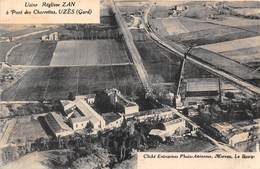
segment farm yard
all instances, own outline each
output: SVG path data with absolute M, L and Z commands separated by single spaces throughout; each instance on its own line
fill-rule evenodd
M 80 95 L 93 93 L 97 90 L 102 90 L 108 88 L 117 88 L 127 95 L 134 94 L 136 90 L 142 89 L 142 86 L 136 73 L 132 65 L 116 66 L 95 66 L 81 67 L 77 66 L 69 67 L 60 67 L 38 68 L 34 68 L 30 70 L 19 80 L 8 88 L 3 91 L 1 96 L 1 100 L 44 100 L 67 99 L 69 92 Z
M 50 63 L 51 66 L 62 65 L 66 66 L 67 65 L 92 65 L 101 64 L 124 63 L 129 63 L 129 60 L 123 44 L 115 40 L 71 40 L 67 41 L 62 41 L 58 42 L 57 46 L 54 52 L 52 59 Z
M 233 60 L 235 60 L 241 63 L 256 62 L 260 62 L 260 36 L 256 36 L 256 37 L 247 38 L 243 39 L 239 39 L 235 40 L 212 44 L 200 46 L 201 47 L 208 50 L 218 53 L 219 53 Z
M 14 65 L 49 65 L 54 50 L 56 45 L 56 42 L 41 42 L 41 40 L 30 40 L 28 41 L 22 42 L 15 48 L 11 51 L 7 59 L 7 62 Z

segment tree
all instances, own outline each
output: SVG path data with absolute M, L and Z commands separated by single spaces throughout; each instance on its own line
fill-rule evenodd
M 93 130 L 94 126 L 92 122 L 89 121 L 86 126 L 86 132 L 89 134 L 93 132 Z
M 230 92 L 226 92 L 228 93 L 225 93 L 225 98 L 226 96 L 229 100 L 229 104 L 228 107 L 229 113 L 231 111 L 231 107 L 232 101 L 235 97 L 234 93 Z
M 69 92 L 68 99 L 68 100 L 72 100 L 71 101 L 75 100 L 75 97 L 73 93 L 71 92 Z

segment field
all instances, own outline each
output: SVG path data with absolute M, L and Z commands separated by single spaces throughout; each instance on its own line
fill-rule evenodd
M 239 14 L 247 16 L 251 16 L 249 15 L 254 16 L 260 16 L 260 8 L 241 8 L 239 9 L 238 9 L 233 10 Z
M 164 19 L 156 19 L 152 20 L 152 24 L 153 24 L 155 29 L 158 29 L 160 33 L 165 36 L 170 35 L 182 33 L 186 33 L 190 31 L 182 24 L 178 18 L 166 18 Z
M 205 22 L 202 22 L 198 20 L 185 17 L 174 17 L 172 18 L 168 18 L 152 19 L 152 24 L 154 28 L 157 28 L 157 31 L 162 35 L 167 36 L 174 35 L 178 34 L 191 32 L 204 30 L 209 29 L 216 29 L 222 26 Z
M 56 44 L 55 42 L 42 42 L 39 40 L 28 40 L 30 41 L 21 42 L 21 45 L 13 49 L 13 50 L 8 57 L 7 62 L 14 65 L 49 65 L 50 61 L 52 57 L 53 52 L 55 48 Z
M 179 77 L 180 67 L 181 63 L 181 59 L 166 51 L 165 51 L 153 42 L 149 40 L 148 40 L 144 42 L 136 42 L 136 45 L 143 60 L 144 65 L 148 73 L 149 78 L 152 83 L 157 84 L 169 83 L 173 83 L 171 86 L 171 90 L 175 91 L 175 84 L 177 81 Z
M 55 49 L 53 57 L 50 63 L 50 65 L 54 66 L 55 65 L 91 65 L 100 64 L 123 63 L 128 63 L 129 61 L 123 45 L 115 40 L 94 40 L 96 41 L 90 40 L 72 40 L 68 41 L 62 41 L 58 42 L 56 49 Z
M 216 53 L 211 52 L 207 50 L 200 48 L 195 48 L 191 50 L 190 54 L 194 57 L 198 59 L 211 65 L 212 65 L 218 69 L 228 72 L 232 74 L 245 80 L 254 79 L 258 79 L 260 78 L 260 74 L 258 72 L 254 72 L 252 71 L 254 70 L 249 67 L 241 64 L 235 61 L 229 59 L 223 56 Z
M 29 116 L 23 116 L 25 117 L 18 118 L 14 128 L 13 129 L 8 141 L 9 143 L 13 142 L 12 143 L 20 144 L 18 143 L 24 143 L 29 140 L 33 141 L 37 139 L 38 138 L 48 138 L 48 137 L 41 125 L 39 121 L 34 119 Z
M 183 73 L 184 79 L 193 78 L 208 78 L 215 77 L 214 75 L 208 72 L 204 69 L 198 66 L 193 63 L 189 62 L 191 61 L 186 61 L 184 68 L 184 72 Z
M 15 45 L 15 42 L 10 42 L 12 43 L 8 42 L 0 42 L 0 62 L 4 62 L 6 57 L 7 52 Z
M 131 65 L 125 65 L 123 66 L 98 66 L 80 67 L 76 66 L 72 67 L 63 67 L 41 68 L 36 68 L 32 69 L 26 73 L 23 77 L 11 86 L 2 92 L 1 96 L 2 100 L 32 100 L 55 99 L 67 99 L 69 92 L 76 94 L 87 94 L 95 92 L 97 90 L 102 90 L 106 88 L 117 88 L 127 95 L 130 95 L 132 91 L 142 87 L 134 69 Z
M 256 37 L 241 39 L 229 41 L 218 43 L 208 45 L 200 46 L 203 48 L 214 52 L 219 53 L 233 60 L 235 60 L 242 63 L 253 62 L 259 62 L 260 60 L 260 36 L 256 36 Z
M 241 27 L 247 26 L 258 25 L 260 24 L 259 21 L 259 19 L 249 19 L 240 17 L 226 16 L 221 19 L 219 20 L 210 20 L 210 22 L 214 23 L 228 26 Z
M 197 31 L 186 33 L 175 35 L 168 37 L 170 39 L 174 41 L 179 42 L 185 45 L 194 46 L 209 44 L 238 39 L 250 37 L 254 36 L 259 35 L 259 33 L 236 28 L 227 27 L 223 26 L 224 27 L 220 27 L 217 29 L 209 29 L 205 30 Z
M 258 1 L 233 1 L 235 2 L 229 1 L 225 1 L 224 4 L 234 8 L 260 8 L 260 2 Z

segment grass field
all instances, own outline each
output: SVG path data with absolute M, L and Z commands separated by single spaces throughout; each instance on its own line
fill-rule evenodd
M 126 66 L 100 66 L 78 67 L 67 67 L 45 68 L 38 68 L 32 69 L 25 74 L 22 79 L 21 79 L 11 86 L 2 92 L 2 100 L 29 100 L 56 99 L 67 99 L 69 92 L 76 94 L 87 94 L 92 93 L 97 90 L 102 90 L 107 88 L 111 88 L 115 87 L 122 91 L 122 93 L 129 94 L 137 88 L 142 88 L 141 84 L 137 75 L 131 64 Z
M 62 41 L 58 42 L 56 49 L 55 49 L 53 57 L 51 61 L 50 65 L 91 65 L 100 64 L 123 63 L 128 63 L 129 61 L 123 45 L 115 40 L 71 40 L 69 41 Z
M 229 58 L 237 61 L 242 63 L 253 62 L 259 62 L 260 60 L 260 36 L 256 36 L 256 37 L 241 39 L 229 41 L 218 43 L 208 45 L 200 46 L 203 48 L 214 52 L 219 53 Z
M 30 41 L 21 42 L 21 45 L 17 47 L 12 51 L 8 57 L 7 62 L 14 65 L 49 65 L 50 61 L 52 57 L 53 52 L 55 48 L 56 44 L 55 42 L 42 42 L 39 40 L 28 40 Z

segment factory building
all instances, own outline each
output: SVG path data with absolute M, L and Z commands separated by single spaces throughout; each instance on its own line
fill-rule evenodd
M 109 89 L 111 90 L 106 90 L 107 95 L 109 96 L 110 102 L 114 107 L 116 111 L 121 113 L 127 116 L 130 115 L 132 115 L 139 112 L 139 106 L 134 102 L 128 100 L 123 96 L 119 90 L 115 89 Z
M 234 146 L 239 143 L 244 142 L 245 142 L 251 139 L 253 130 L 257 129 L 258 125 L 256 122 L 252 121 L 241 121 L 243 122 L 232 123 L 222 122 L 218 123 L 214 123 L 210 125 L 210 129 L 213 134 L 222 141 L 232 146 Z
M 56 137 L 62 137 L 70 135 L 74 133 L 74 132 L 64 121 L 64 120 L 61 115 L 55 112 L 51 112 L 44 116 L 45 121 L 53 135 Z
M 87 96 L 76 96 L 74 101 L 66 100 L 61 100 L 61 104 L 63 108 L 63 112 L 65 113 L 65 116 L 68 120 L 73 130 L 78 130 L 86 128 L 87 124 L 90 123 L 93 125 L 94 132 L 95 131 L 103 130 L 105 126 L 105 121 L 102 116 L 93 109 L 89 104 L 93 104 L 95 100 L 94 99 L 93 97 Z

